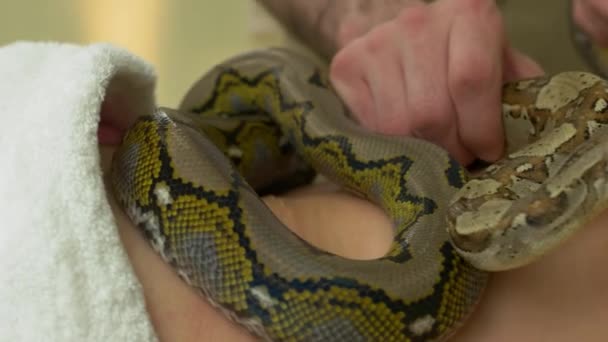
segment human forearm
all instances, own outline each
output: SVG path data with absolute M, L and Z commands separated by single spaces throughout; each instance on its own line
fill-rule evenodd
M 409 4 L 421 2 L 417 0 L 294 0 L 290 1 L 282 0 L 256 0 L 262 5 L 281 22 L 284 27 L 324 57 L 329 58 L 349 41 L 363 34 L 376 24 L 387 20 L 397 15 L 400 9 Z

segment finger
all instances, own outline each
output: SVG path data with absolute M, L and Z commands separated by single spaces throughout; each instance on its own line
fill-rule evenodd
M 337 93 L 350 111 L 354 119 L 363 125 L 367 126 L 371 125 L 368 119 L 372 117 L 373 108 L 372 95 L 368 84 L 364 77 L 365 64 L 364 60 L 368 60 L 364 56 L 365 51 L 363 47 L 364 42 L 360 37 L 351 43 L 348 47 L 340 51 L 332 60 L 330 67 L 330 78 L 332 85 Z
M 450 36 L 449 47 L 448 82 L 454 105 L 458 114 L 458 125 L 461 139 L 466 147 L 482 160 L 494 161 L 501 157 L 504 147 L 504 136 L 500 112 L 502 77 L 502 45 L 504 40 L 501 20 L 498 13 L 481 13 L 465 14 L 455 19 Z
M 370 34 L 367 46 L 369 52 L 368 56 L 375 52 L 374 56 L 367 61 L 364 75 L 372 95 L 373 112 L 367 114 L 372 116 L 364 119 L 372 130 L 385 134 L 411 134 L 411 125 L 405 110 L 405 80 L 403 76 L 403 72 L 400 52 L 395 47 L 399 39 L 395 36 L 396 30 L 393 22 L 381 26 Z
M 465 147 L 461 140 L 457 125 L 453 124 L 445 131 L 444 131 L 443 135 L 437 136 L 431 140 L 433 142 L 447 150 L 451 157 L 455 159 L 462 165 L 466 166 L 472 163 L 475 159 L 475 155 Z M 423 138 L 425 137 L 415 134 L 418 137 Z M 433 134 L 431 133 L 426 133 L 426 135 Z
M 503 73 L 504 77 L 504 81 L 514 81 L 522 79 L 537 77 L 543 75 L 544 71 L 541 66 L 528 56 L 512 48 L 506 47 L 504 55 L 504 69 Z
M 573 18 L 575 23 L 592 38 L 593 42 L 601 46 L 608 47 L 608 4 L 602 2 L 587 0 L 588 1 L 575 0 L 573 3 Z
M 414 135 L 438 144 L 449 151 L 462 155 L 463 146 L 457 134 L 453 134 L 452 130 L 456 122 L 455 112 L 452 105 L 446 83 L 447 63 L 447 23 L 432 6 L 412 8 L 401 15 L 399 19 L 403 34 L 403 42 L 399 45 L 401 50 L 406 100 L 406 113 Z M 432 44 L 428 43 L 432 40 Z

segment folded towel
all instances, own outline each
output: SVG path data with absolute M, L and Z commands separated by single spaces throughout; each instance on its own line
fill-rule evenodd
M 156 340 L 144 303 L 142 291 L 120 242 L 115 222 L 105 195 L 100 166 L 96 135 L 101 102 L 107 97 L 121 95 L 126 112 L 134 116 L 150 112 L 154 107 L 155 76 L 152 68 L 143 61 L 123 50 L 104 44 L 85 46 L 49 43 L 16 43 L 0 49 L 0 341 L 145 341 Z

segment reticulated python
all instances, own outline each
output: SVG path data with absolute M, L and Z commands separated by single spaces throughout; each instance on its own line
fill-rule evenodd
M 443 339 L 452 333 L 472 311 L 486 283 L 487 271 L 521 266 L 560 242 L 606 205 L 608 136 L 603 127 L 608 121 L 607 82 L 587 73 L 566 73 L 508 84 L 504 89 L 503 111 L 509 150 L 507 157 L 467 183 L 467 171 L 436 145 L 412 138 L 372 135 L 348 119 L 344 106 L 328 86 L 324 73 L 306 59 L 284 50 L 265 50 L 238 56 L 214 68 L 195 85 L 185 99 L 179 112 L 165 109 L 138 120 L 126 136 L 112 163 L 115 193 L 133 221 L 139 225 L 157 251 L 191 285 L 232 318 L 266 339 L 304 341 L 421 341 Z M 395 238 L 389 253 L 379 260 L 348 260 L 316 249 L 294 235 L 276 219 L 252 189 L 267 188 L 278 182 L 291 187 L 311 179 L 309 166 L 382 207 L 394 222 Z

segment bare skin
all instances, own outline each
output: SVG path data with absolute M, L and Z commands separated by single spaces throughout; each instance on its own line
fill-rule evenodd
M 608 225 L 608 210 L 591 222 L 558 250 L 523 268 L 494 275 L 483 299 L 468 322 L 450 341 L 534 341 L 538 340 L 563 341 L 603 341 L 608 334 L 608 326 L 604 320 L 608 315 L 608 273 L 603 271 L 608 257 L 608 235 L 605 230 Z M 138 278 L 142 284 L 147 307 L 151 320 L 161 341 L 256 341 L 255 337 L 222 315 L 194 290 L 183 282 L 171 268 L 155 253 L 116 203 L 108 188 L 108 196 L 118 224 L 120 236 Z M 324 185 L 306 188 L 285 197 L 269 197 L 264 200 L 280 219 L 292 230 L 315 245 L 337 254 L 356 259 L 367 259 L 381 256 L 386 250 L 392 237 L 390 222 L 380 209 L 367 202 L 349 195 L 330 185 Z M 115 146 L 100 146 L 104 178 L 108 185 L 109 169 Z
M 477 158 L 492 161 L 500 157 L 503 151 L 502 123 L 499 119 L 501 85 L 506 81 L 537 76 L 544 73 L 537 63 L 510 46 L 495 0 L 314 0 L 302 1 L 258 0 L 288 29 L 314 50 L 331 60 L 330 78 L 337 91 L 361 124 L 371 130 L 387 134 L 406 134 L 432 141 L 444 147 L 464 165 Z M 599 44 L 608 46 L 608 2 L 604 0 L 573 0 L 573 20 Z

